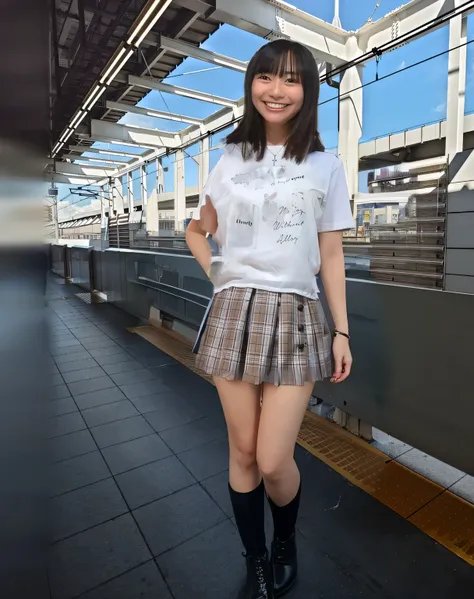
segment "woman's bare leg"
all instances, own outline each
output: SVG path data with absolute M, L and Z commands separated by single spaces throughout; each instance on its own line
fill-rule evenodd
M 257 440 L 261 408 L 260 407 L 260 398 L 261 392 L 260 387 L 241 381 L 230 381 L 215 377 L 215 382 L 224 412 L 228 430 L 230 455 L 229 470 L 229 479 L 231 487 L 236 491 L 242 493 L 251 491 L 257 487 L 261 480 L 256 460 Z
M 257 460 L 259 469 L 263 476 L 267 493 L 278 506 L 285 506 L 295 497 L 300 485 L 300 474 L 294 459 L 294 450 L 297 438 L 305 412 L 315 383 L 308 383 L 302 386 L 276 386 L 269 384 L 265 384 L 263 394 L 263 404 L 260 419 L 257 446 Z

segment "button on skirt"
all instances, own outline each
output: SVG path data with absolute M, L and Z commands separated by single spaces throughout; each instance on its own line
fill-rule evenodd
M 256 384 L 265 382 L 277 385 L 302 385 L 306 382 L 320 381 L 332 376 L 332 336 L 320 301 L 289 293 L 277 293 L 258 289 L 233 287 L 217 293 L 214 297 L 205 324 L 202 328 L 196 360 L 196 366 L 207 374 L 231 380 L 241 380 Z

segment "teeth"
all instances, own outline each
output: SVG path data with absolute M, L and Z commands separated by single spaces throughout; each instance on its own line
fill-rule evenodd
M 274 103 L 266 102 L 266 105 L 271 108 L 278 109 L 284 108 L 288 105 L 284 104 Z

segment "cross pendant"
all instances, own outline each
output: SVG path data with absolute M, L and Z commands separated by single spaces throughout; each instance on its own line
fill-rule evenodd
M 275 168 L 277 160 L 276 156 L 275 155 L 273 158 L 273 165 Z

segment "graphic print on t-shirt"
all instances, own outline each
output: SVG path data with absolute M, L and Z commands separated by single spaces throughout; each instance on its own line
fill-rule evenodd
M 227 240 L 227 245 L 230 247 L 250 248 L 256 246 L 258 227 L 258 207 L 251 203 L 245 200 L 236 201 L 230 213 L 231 219 L 228 227 Z
M 303 234 L 307 218 L 317 219 L 321 216 L 324 194 L 314 189 L 309 189 L 304 173 L 293 177 L 284 166 L 270 168 L 259 167 L 244 173 L 237 173 L 231 180 L 234 186 L 240 190 L 240 200 L 234 204 L 228 226 L 228 247 L 252 248 L 258 245 L 258 227 L 260 220 L 263 227 L 261 233 L 264 237 L 264 244 L 267 248 L 272 245 L 277 246 L 296 245 Z M 263 203 L 261 192 L 267 190 L 263 194 Z
M 305 192 L 301 191 L 291 193 L 290 203 L 280 204 L 277 217 L 273 223 L 272 227 L 274 231 L 279 233 L 276 243 L 281 245 L 288 244 L 296 244 L 299 240 L 306 220 L 305 199 Z

